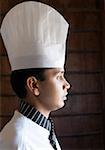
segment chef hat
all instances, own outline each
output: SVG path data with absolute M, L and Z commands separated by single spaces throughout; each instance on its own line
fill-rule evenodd
M 28 2 L 23 2 L 17 5 L 10 10 L 5 17 L 2 23 L 1 28 L 1 33 L 8 55 L 12 70 L 26 69 L 29 68 L 62 68 L 64 67 L 65 57 L 65 50 L 66 40 L 68 29 L 68 24 L 61 14 L 59 14 L 56 10 L 49 6 L 45 4 L 39 2 L 31 1 L 26 1 Z

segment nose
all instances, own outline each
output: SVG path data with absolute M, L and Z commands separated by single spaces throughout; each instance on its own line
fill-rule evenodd
M 66 88 L 69 89 L 71 88 L 71 84 L 66 80 Z
M 66 87 L 67 90 L 71 88 L 71 84 L 65 79 L 64 88 L 63 86 L 64 90 Z

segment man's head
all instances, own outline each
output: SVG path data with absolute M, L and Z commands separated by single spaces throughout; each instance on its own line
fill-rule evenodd
M 59 68 L 55 68 L 45 69 L 41 68 L 43 69 L 30 69 L 20 70 L 12 72 L 11 79 L 11 83 L 14 90 L 18 96 L 18 97 L 23 98 L 28 100 L 33 99 L 34 101 L 33 105 L 35 104 L 37 108 L 44 109 L 50 111 L 56 110 L 64 106 L 64 101 L 68 98 L 66 97 L 67 93 L 67 92 L 70 87 L 69 83 L 66 80 L 64 76 L 64 69 Z

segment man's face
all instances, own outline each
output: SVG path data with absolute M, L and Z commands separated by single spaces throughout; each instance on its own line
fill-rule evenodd
M 64 101 L 67 99 L 66 94 L 67 96 L 67 91 L 70 87 L 70 85 L 66 80 L 64 76 L 64 69 L 47 69 L 45 72 L 45 80 L 42 82 L 40 82 L 39 90 L 40 92 L 39 97 L 40 103 L 46 110 L 51 111 L 56 110 L 64 106 Z

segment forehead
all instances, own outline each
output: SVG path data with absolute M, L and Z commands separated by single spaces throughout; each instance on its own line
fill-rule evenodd
M 45 72 L 45 76 L 51 76 L 55 75 L 59 73 L 64 73 L 64 68 L 53 68 L 51 69 L 46 69 Z

